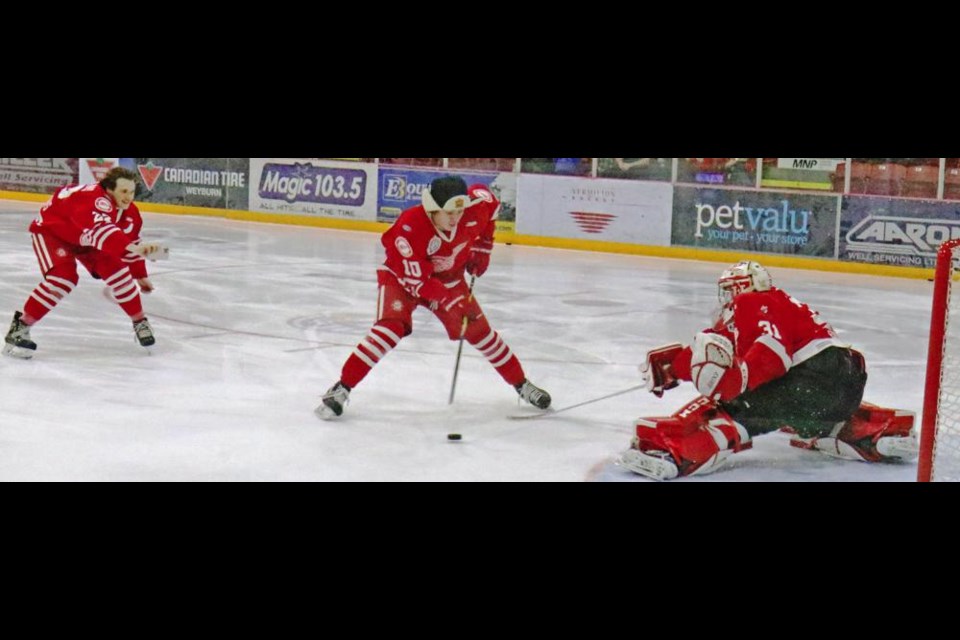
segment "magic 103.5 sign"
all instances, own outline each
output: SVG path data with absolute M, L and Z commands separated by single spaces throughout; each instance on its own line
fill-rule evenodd
M 264 165 L 258 188 L 258 195 L 264 199 L 281 199 L 288 203 L 303 202 L 323 204 L 359 206 L 364 204 L 366 188 L 366 172 L 360 169 L 319 166 L 308 163 L 268 163 Z
M 368 220 L 375 220 L 376 164 L 332 160 L 259 158 L 250 160 L 251 187 L 250 191 L 251 209 L 259 212 Z

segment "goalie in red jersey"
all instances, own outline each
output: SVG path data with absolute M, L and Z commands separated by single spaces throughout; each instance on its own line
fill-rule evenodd
M 755 261 L 742 261 L 725 270 L 718 281 L 721 313 L 713 327 L 696 335 L 691 345 L 669 344 L 650 351 L 641 370 L 649 390 L 659 397 L 682 381 L 691 381 L 702 395 L 671 416 L 638 419 L 631 447 L 620 456 L 619 464 L 635 473 L 662 480 L 716 470 L 730 454 L 752 447 L 751 437 L 781 429 L 794 434 L 791 445 L 846 459 L 872 461 L 910 459 L 917 454 L 913 412 L 885 409 L 861 402 L 867 377 L 863 355 L 838 339 L 832 327 L 819 319 L 817 312 L 773 285 L 768 271 Z
M 156 259 L 165 255 L 166 249 L 158 244 L 140 242 L 142 219 L 134 200 L 137 175 L 129 169 L 115 166 L 98 183 L 64 187 L 55 192 L 29 227 L 43 278 L 27 299 L 22 311 L 16 311 L 5 341 L 4 354 L 27 359 L 32 357 L 37 348 L 30 335 L 30 328 L 52 310 L 75 288 L 79 281 L 77 262 L 81 263 L 95 278 L 102 279 L 109 289 L 110 296 L 131 319 L 135 336 L 140 345 L 148 347 L 156 342 L 142 306 L 140 292 L 149 293 L 154 289 L 148 276 L 144 258 Z
M 495 223 L 501 204 L 486 186 L 479 184 L 468 187 L 462 178 L 454 176 L 436 178 L 422 194 L 422 203 L 404 211 L 381 238 L 387 258 L 378 269 L 379 292 L 376 322 L 343 365 L 340 379 L 325 394 L 315 413 L 325 421 L 340 416 L 352 390 L 413 328 L 412 313 L 418 307 L 428 308 L 444 326 L 451 340 L 459 340 L 466 319 L 465 340 L 477 349 L 523 400 L 540 409 L 547 409 L 551 401 L 550 395 L 527 380 L 520 362 L 499 334 L 490 325 L 482 309 L 465 281 L 465 273 L 479 277 L 487 271 L 494 242 Z

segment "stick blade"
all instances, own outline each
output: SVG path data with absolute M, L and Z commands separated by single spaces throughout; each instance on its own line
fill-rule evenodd
M 549 408 L 545 410 L 540 410 L 536 413 L 530 413 L 518 415 L 509 415 L 507 419 L 516 420 L 528 420 L 542 418 L 558 412 L 552 408 Z

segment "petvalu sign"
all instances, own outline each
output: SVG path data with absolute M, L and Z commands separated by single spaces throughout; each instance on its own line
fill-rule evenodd
M 837 210 L 837 196 L 830 196 L 684 187 L 678 187 L 674 195 L 672 236 L 671 241 L 673 245 L 784 254 L 830 257 L 834 257 Z

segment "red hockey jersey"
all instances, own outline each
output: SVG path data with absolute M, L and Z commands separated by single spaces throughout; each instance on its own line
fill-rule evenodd
M 791 368 L 832 346 L 847 348 L 851 346 L 838 339 L 832 327 L 819 319 L 817 312 L 776 287 L 766 291 L 756 291 L 744 293 L 736 297 L 731 305 L 724 308 L 721 316 L 711 331 L 722 334 L 734 343 L 736 361 L 716 388 L 723 400 L 729 400 L 738 395 L 743 387 L 740 363 L 746 364 L 747 378 L 746 388 L 751 390 L 765 383 L 782 376 Z M 691 350 L 688 346 L 675 359 L 672 365 L 674 374 L 682 379 L 691 380 L 690 367 Z
M 484 184 L 475 184 L 468 188 L 468 196 L 472 203 L 466 210 L 456 226 L 449 234 L 438 229 L 422 205 L 415 206 L 404 211 L 381 238 L 386 254 L 385 262 L 378 269 L 378 280 L 382 285 L 394 279 L 412 296 L 419 298 L 436 299 L 429 293 L 438 291 L 438 286 L 450 288 L 463 278 L 465 266 L 470 256 L 471 247 L 478 244 L 492 246 L 500 202 Z
M 126 247 L 131 243 L 139 241 L 143 221 L 137 206 L 133 203 L 124 210 L 118 209 L 112 197 L 98 184 L 68 186 L 57 190 L 49 201 L 41 208 L 40 212 L 28 229 L 33 233 L 49 233 L 64 242 L 76 246 L 76 253 L 81 254 L 97 250 L 113 255 L 128 264 L 135 279 L 147 277 L 146 264 L 140 256 L 127 252 Z

